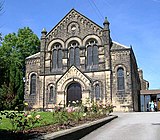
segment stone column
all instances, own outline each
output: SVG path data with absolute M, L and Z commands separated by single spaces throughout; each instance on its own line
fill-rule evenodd
M 43 75 L 43 87 L 42 85 L 43 89 L 43 98 L 42 96 L 43 100 L 43 110 L 44 112 L 45 104 L 45 55 L 46 51 L 45 53 L 46 49 L 46 36 L 47 32 L 44 28 L 41 33 L 42 34 L 41 39 L 40 54 L 40 74 Z

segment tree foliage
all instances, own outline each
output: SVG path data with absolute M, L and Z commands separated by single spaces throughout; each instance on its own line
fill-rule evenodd
M 2 46 L 0 46 L 0 110 L 9 109 L 13 109 L 18 105 L 23 103 L 24 91 L 24 85 L 23 78 L 25 75 L 25 58 L 39 51 L 40 42 L 38 38 L 29 27 L 26 27 L 22 29 L 19 29 L 17 34 L 15 33 L 11 33 L 5 36 L 2 43 Z

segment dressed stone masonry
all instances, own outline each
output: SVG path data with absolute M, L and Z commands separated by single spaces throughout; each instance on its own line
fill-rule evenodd
M 98 101 L 100 100 L 104 102 L 112 103 L 115 107 L 115 111 L 139 111 L 139 102 L 141 85 L 136 60 L 132 48 L 120 44 L 111 40 L 110 34 L 109 23 L 106 18 L 103 24 L 103 28 L 98 25 L 74 9 L 72 9 L 49 33 L 44 29 L 42 30 L 41 43 L 41 47 L 40 52 L 26 58 L 26 72 L 25 95 L 25 99 L 31 108 L 36 108 L 51 109 L 54 104 L 61 104 L 62 106 L 66 106 L 77 100 L 80 102 L 85 103 L 87 98 L 91 100 Z

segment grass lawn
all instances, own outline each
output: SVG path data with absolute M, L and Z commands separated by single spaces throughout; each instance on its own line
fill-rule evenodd
M 0 130 L 12 130 L 12 125 L 9 119 L 4 117 L 5 116 L 2 116 L 2 120 L 0 120 Z
M 53 117 L 53 113 L 51 112 L 36 112 L 35 115 L 39 115 L 38 114 L 40 115 L 42 120 L 41 119 L 40 123 L 36 124 L 35 127 L 44 125 L 53 124 L 55 123 L 55 119 Z M 10 119 L 6 118 L 4 117 L 6 116 L 2 116 L 2 118 L 4 119 L 0 120 L 0 130 L 12 130 L 12 125 Z

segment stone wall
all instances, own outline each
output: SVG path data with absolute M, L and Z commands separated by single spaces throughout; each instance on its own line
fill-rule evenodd
M 38 56 L 39 57 L 35 56 L 37 57 L 30 59 L 29 57 L 26 61 L 26 75 L 25 80 L 26 78 L 25 82 L 26 80 L 25 85 L 25 94 L 24 98 L 26 102 L 27 101 L 30 107 L 35 107 L 35 108 L 39 107 L 39 92 L 41 88 L 42 87 L 40 83 L 41 83 L 41 80 L 39 76 L 40 70 L 40 57 Z M 31 85 L 30 81 L 31 83 L 30 79 L 32 74 L 36 74 L 36 94 L 32 95 L 31 93 L 30 95 L 30 83 Z
M 118 43 L 112 41 L 110 37 L 109 23 L 106 18 L 104 24 L 103 28 L 98 25 L 81 14 L 73 9 L 48 33 L 44 30 L 42 31 L 41 42 L 41 49 L 39 53 L 31 56 L 26 59 L 26 74 L 25 95 L 25 99 L 31 107 L 40 108 L 53 108 L 53 103 L 48 101 L 49 95 L 49 90 L 50 86 L 54 86 L 56 93 L 56 103 L 60 102 L 64 106 L 66 102 L 66 98 L 67 90 L 68 86 L 75 81 L 81 85 L 82 93 L 82 102 L 85 103 L 86 98 L 90 98 L 91 100 L 95 100 L 94 90 L 94 86 L 98 83 L 100 85 L 101 101 L 111 103 L 116 106 L 115 111 L 138 111 L 139 99 L 139 76 L 137 70 L 137 66 L 135 57 L 132 49 Z M 95 39 L 98 47 L 98 64 L 95 69 L 89 68 L 87 66 L 87 41 L 91 39 Z M 73 41 L 78 42 L 78 46 L 80 51 L 80 66 L 77 67 L 73 65 L 71 67 L 69 64 L 69 44 Z M 55 43 L 60 43 L 62 46 L 62 68 L 58 70 L 53 69 L 52 63 L 53 47 Z M 117 91 L 117 69 L 121 67 L 124 69 L 125 91 Z M 37 74 L 36 75 L 36 94 L 31 96 L 30 92 L 30 78 L 33 73 Z
M 113 82 L 113 90 L 112 97 L 113 105 L 116 106 L 115 110 L 128 111 L 130 111 L 133 106 L 132 97 L 131 75 L 130 60 L 131 62 L 130 55 L 130 49 L 120 49 L 118 50 L 112 50 L 111 54 L 112 62 L 111 60 L 112 64 Z M 124 74 L 125 90 L 123 91 L 118 91 L 117 88 L 117 72 L 118 68 L 123 68 L 124 70 Z

